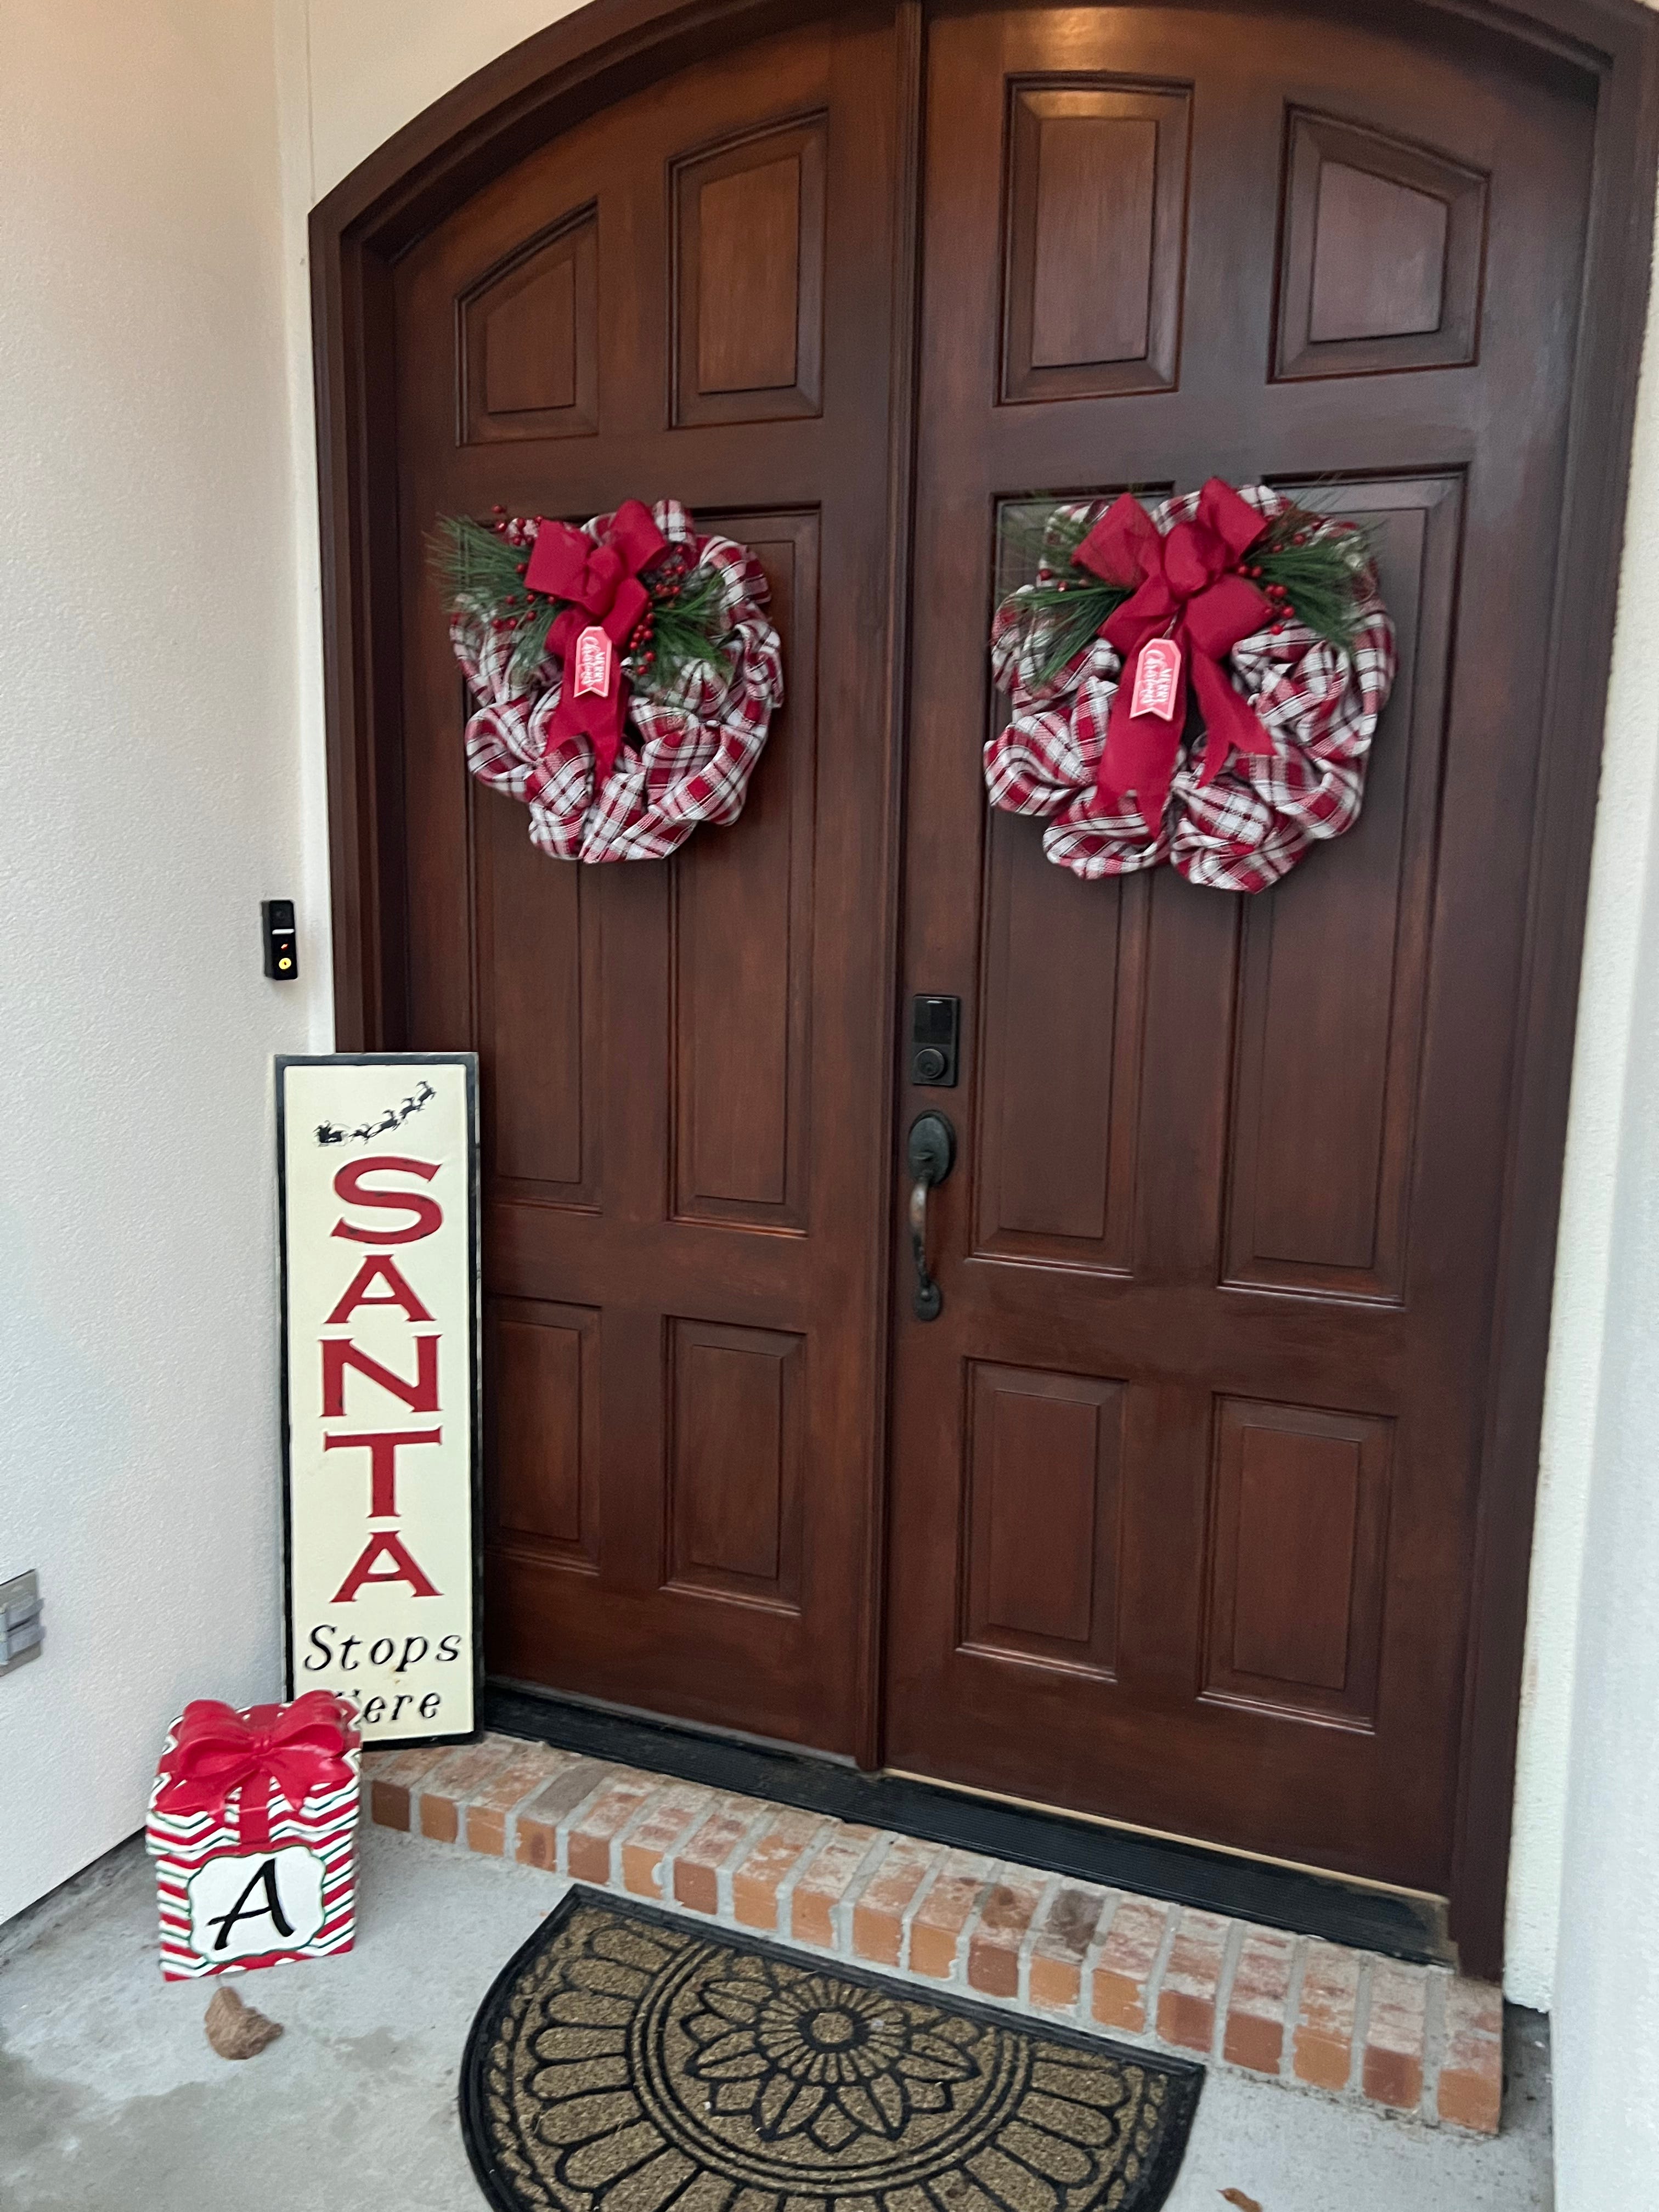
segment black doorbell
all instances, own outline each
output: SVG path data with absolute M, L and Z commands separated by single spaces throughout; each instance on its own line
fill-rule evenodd
M 298 975 L 297 939 L 293 901 L 273 898 L 261 902 L 264 975 L 271 980 L 294 981 Z

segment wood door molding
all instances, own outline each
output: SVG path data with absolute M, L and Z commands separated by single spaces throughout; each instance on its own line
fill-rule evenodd
M 1539 1438 L 1579 968 L 1636 389 L 1649 289 L 1653 216 L 1650 181 L 1659 161 L 1659 21 L 1637 0 L 1522 0 L 1502 8 L 1475 0 L 1395 0 L 1399 29 L 1424 36 L 1500 38 L 1582 71 L 1596 106 L 1595 151 L 1546 702 L 1550 730 L 1534 823 L 1518 1076 L 1504 1145 L 1508 1205 L 1495 1307 L 1488 1418 L 1483 1444 L 1451 1903 L 1466 1970 L 1499 1971 Z M 342 1049 L 397 1048 L 404 1033 L 399 714 L 400 668 L 390 270 L 401 251 L 527 153 L 582 118 L 677 70 L 838 9 L 824 0 L 595 0 L 489 64 L 410 123 L 331 192 L 311 216 L 337 1034 Z M 907 528 L 906 439 L 896 439 L 891 523 Z M 920 0 L 899 0 L 916 51 Z M 896 667 L 902 665 L 902 626 L 894 625 Z

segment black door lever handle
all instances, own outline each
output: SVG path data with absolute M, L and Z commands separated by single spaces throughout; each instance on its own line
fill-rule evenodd
M 927 1236 L 929 1192 L 949 1177 L 955 1159 L 955 1134 L 951 1122 L 938 1112 L 926 1112 L 914 1121 L 908 1133 L 907 1157 L 912 1182 L 908 1205 L 908 1219 L 916 1281 L 912 1307 L 918 1321 L 931 1322 L 939 1316 L 942 1305 L 942 1294 L 927 1266 Z

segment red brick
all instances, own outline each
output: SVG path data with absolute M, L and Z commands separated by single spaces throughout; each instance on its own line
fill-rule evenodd
M 1094 1968 L 1091 1993 L 1091 2014 L 1098 2023 L 1134 2033 L 1145 2032 L 1149 1980 L 1165 1932 L 1170 1911 L 1166 1906 L 1138 1898 L 1125 1898 L 1118 1905 Z
M 1006 1868 L 982 1899 L 978 1917 L 969 1939 L 967 1975 L 969 1986 L 982 1993 L 1002 1997 L 1018 1996 L 1020 1951 L 1047 1887 L 1047 1877 L 1024 1869 Z
M 1449 1984 L 1446 1998 L 1444 2050 L 1438 2080 L 1437 2100 L 1440 2119 L 1486 2135 L 1498 2132 L 1503 2087 L 1503 2021 L 1501 1991 L 1494 1986 L 1455 1979 Z
M 613 1878 L 613 1848 L 616 1838 L 662 1785 L 661 1777 L 618 1769 L 607 1784 L 572 1823 L 566 1836 L 566 1864 L 572 1877 L 595 1885 L 607 1885 Z
M 668 1790 L 624 1838 L 620 1845 L 622 1881 L 628 1891 L 653 1899 L 664 1894 L 658 1876 L 665 1858 L 687 1831 L 705 1818 L 714 1804 L 713 1792 L 689 1783 Z
M 1180 2048 L 1206 2053 L 1213 2042 L 1216 2004 L 1231 1923 L 1224 1918 L 1187 1909 L 1180 1916 L 1160 1990 L 1158 2008 L 1158 2033 L 1164 2042 Z
M 410 1790 L 434 1770 L 448 1754 L 447 1747 L 417 1748 L 376 1755 L 370 1781 L 370 1814 L 373 1823 L 406 1832 L 411 1826 Z
M 1103 1912 L 1115 1901 L 1111 1892 L 1066 1882 L 1056 1888 L 1039 1921 L 1030 1952 L 1029 1989 L 1031 2003 L 1047 2009 L 1068 2012 L 1075 2008 L 1080 1995 L 1082 1965 Z
M 1279 2072 L 1283 2057 L 1285 2016 L 1295 1947 L 1292 1937 L 1271 1929 L 1248 1929 L 1239 1954 L 1230 1994 L 1222 2054 L 1230 2063 L 1273 2075 Z
M 713 1916 L 720 1910 L 719 1877 L 738 1849 L 763 1808 L 756 1801 L 745 1797 L 723 1796 L 714 1799 L 708 1818 L 695 1830 L 684 1848 L 672 1854 L 672 1889 L 677 1900 L 689 1908 Z
M 459 1840 L 461 1814 L 465 1804 L 507 1765 L 514 1747 L 508 1739 L 487 1736 L 478 1742 L 453 1750 L 424 1781 L 417 1792 L 420 1832 L 427 1837 L 447 1844 Z
M 963 1932 L 974 1913 L 988 1881 L 995 1873 L 995 1863 L 975 1854 L 954 1850 L 949 1854 L 912 1918 L 908 1948 L 908 1963 L 912 1970 L 935 1978 L 948 1979 L 952 1975 Z
M 742 1926 L 769 1931 L 778 1928 L 778 1891 L 825 1826 L 823 1815 L 790 1810 L 775 1818 L 733 1868 L 731 1876 L 734 1919 Z
M 519 1744 L 506 1765 L 472 1800 L 466 1808 L 465 1832 L 469 1849 L 489 1855 L 501 1856 L 505 1849 L 507 1820 L 514 1810 L 574 1760 L 574 1755 L 542 1744 Z
M 1315 1941 L 1309 1945 L 1292 2045 L 1294 2075 L 1303 2081 L 1333 2091 L 1345 2088 L 1350 2080 L 1358 2007 L 1359 1960 L 1353 1953 Z
M 874 1841 L 877 1832 L 866 1827 L 836 1823 L 797 1880 L 790 1901 L 790 1933 L 794 1940 L 833 1951 L 837 1946 L 834 1912 Z
M 939 1845 L 902 1838 L 895 1842 L 865 1884 L 852 1910 L 853 1951 L 860 1960 L 879 1965 L 897 1966 L 903 1945 L 905 1914 L 926 1880 L 944 1856 Z
M 1425 2014 L 1426 1982 L 1424 1970 L 1380 1960 L 1374 1964 L 1362 2080 L 1364 2094 L 1373 2101 L 1400 2110 L 1417 2111 L 1422 2099 Z
M 558 1831 L 571 1814 L 619 1771 L 606 1763 L 579 1757 L 556 1776 L 530 1802 L 520 1808 L 517 1819 L 515 1854 L 519 1862 L 553 1872 L 558 1869 Z

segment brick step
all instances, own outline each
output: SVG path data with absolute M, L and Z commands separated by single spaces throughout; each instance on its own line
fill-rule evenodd
M 1439 1968 L 1410 1965 L 772 1803 L 737 1796 L 518 1739 L 493 1735 L 458 1749 L 369 1752 L 363 1759 L 371 1818 L 378 1824 L 682 1908 L 873 1968 L 896 1969 L 1040 2015 L 1190 2054 L 1259 2079 L 1481 2134 L 1497 2133 L 1502 2095 L 1501 1992 Z

